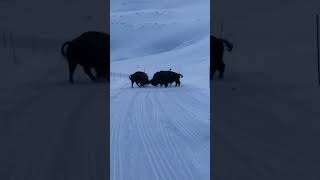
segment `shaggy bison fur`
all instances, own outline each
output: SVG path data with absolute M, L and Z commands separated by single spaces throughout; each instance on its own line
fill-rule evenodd
M 76 38 L 70 41 L 64 43 L 61 48 L 61 52 L 63 56 L 67 59 L 69 68 L 69 79 L 70 83 L 74 83 L 73 75 L 77 65 L 81 65 L 83 67 L 84 71 L 89 77 L 92 81 L 96 81 L 97 79 L 104 78 L 109 81 L 110 65 L 109 66 L 110 58 L 110 35 L 102 32 L 89 31 L 82 34 Z M 96 73 L 94 77 L 91 71 L 92 67 Z
M 150 83 L 154 86 L 156 86 L 160 84 L 160 86 L 164 85 L 166 87 L 170 84 L 174 82 L 175 82 L 175 86 L 180 86 L 180 76 L 181 78 L 184 77 L 180 74 L 172 71 L 158 71 L 160 72 L 156 72 L 153 77 L 150 81 Z
M 210 64 L 211 64 L 210 69 L 210 79 L 212 79 L 216 71 L 219 71 L 219 78 L 222 79 L 223 79 L 225 70 L 225 64 L 223 60 L 224 51 L 224 47 L 226 44 L 227 50 L 228 51 L 232 51 L 233 47 L 233 44 L 226 40 L 225 39 L 217 38 L 214 36 L 210 36 L 210 49 L 211 53 Z
M 138 71 L 133 74 L 129 76 L 129 80 L 130 79 L 132 84 L 132 88 L 133 88 L 133 84 L 135 83 L 139 86 L 137 87 L 144 87 L 144 85 L 149 84 L 149 82 L 148 75 L 146 73 L 139 71 Z

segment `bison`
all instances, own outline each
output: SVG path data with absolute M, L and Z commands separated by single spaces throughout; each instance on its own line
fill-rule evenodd
M 224 51 L 224 47 L 226 44 L 227 50 L 228 51 L 232 51 L 233 47 L 233 44 L 226 40 L 225 39 L 217 38 L 214 36 L 210 36 L 210 49 L 211 53 L 210 64 L 211 64 L 210 69 L 210 79 L 212 79 L 216 71 L 219 71 L 219 78 L 223 80 L 225 68 L 225 64 L 223 60 Z
M 81 65 L 83 67 L 84 71 L 89 77 L 92 81 L 96 81 L 97 79 L 104 78 L 109 81 L 110 65 L 109 66 L 110 58 L 110 35 L 102 32 L 89 31 L 83 33 L 79 36 L 72 40 L 64 43 L 61 48 L 61 52 L 63 56 L 67 59 L 69 68 L 69 82 L 72 83 L 74 82 L 73 75 L 77 65 Z M 91 67 L 95 70 L 96 74 L 95 76 L 91 73 Z
M 153 77 L 150 81 L 150 83 L 154 86 L 156 86 L 160 84 L 160 86 L 164 85 L 166 87 L 170 84 L 174 82 L 175 82 L 175 86 L 180 86 L 180 78 L 184 77 L 181 74 L 174 72 L 170 70 L 171 71 L 160 71 L 155 73 Z
M 138 71 L 133 74 L 129 76 L 129 80 L 130 79 L 132 84 L 132 88 L 133 88 L 133 84 L 135 83 L 139 86 L 137 87 L 144 87 L 144 85 L 149 84 L 149 82 L 148 75 L 146 73 L 139 71 Z

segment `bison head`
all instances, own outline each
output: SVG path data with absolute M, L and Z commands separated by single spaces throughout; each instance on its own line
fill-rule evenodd
M 156 80 L 152 79 L 148 82 L 150 82 L 150 84 L 154 85 L 152 86 L 157 86 L 159 84 Z
M 145 80 L 145 81 L 141 83 L 142 85 L 143 86 L 150 83 L 150 81 L 149 80 Z

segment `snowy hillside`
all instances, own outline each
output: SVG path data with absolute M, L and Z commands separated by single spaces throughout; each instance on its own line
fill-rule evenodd
M 156 179 L 187 180 L 196 179 L 202 180 L 209 179 L 210 136 L 209 125 L 209 40 L 209 1 L 205 0 L 199 1 L 146 1 L 136 2 L 113 0 L 111 4 L 111 72 L 122 73 L 121 77 L 115 76 L 111 77 L 111 102 L 111 180 L 124 180 L 128 179 L 137 180 Z M 161 70 L 170 70 L 182 73 L 181 87 L 172 86 L 167 88 L 154 87 L 150 85 L 144 88 L 131 87 L 131 83 L 127 75 L 138 71 L 145 71 L 151 80 L 154 73 Z
M 212 88 L 214 93 L 212 104 L 217 133 L 216 142 L 216 175 L 218 179 L 245 179 L 249 180 L 288 179 L 320 179 L 318 163 L 320 159 L 319 151 L 320 147 L 318 143 L 320 126 L 320 89 L 317 85 L 315 19 L 314 14 L 320 7 L 320 2 L 315 0 L 307 1 L 261 1 L 248 0 L 236 2 L 231 0 L 215 2 L 215 16 L 216 24 L 213 28 L 213 34 L 230 39 L 235 45 L 234 52 L 226 53 L 225 60 L 227 67 L 225 80 L 221 81 L 216 80 Z M 220 32 L 222 22 L 224 33 Z

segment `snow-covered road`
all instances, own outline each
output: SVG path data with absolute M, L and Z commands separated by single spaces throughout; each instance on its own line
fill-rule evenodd
M 191 179 L 206 179 L 209 174 L 208 169 L 210 152 L 209 137 L 209 128 L 208 124 L 209 102 L 206 95 L 200 94 L 195 87 L 190 86 L 162 88 L 149 87 L 143 88 L 133 88 L 127 83 L 125 87 L 120 88 L 121 92 L 111 97 L 111 165 L 111 179 L 118 180 L 122 180 L 131 179 L 135 180 L 150 179 Z

